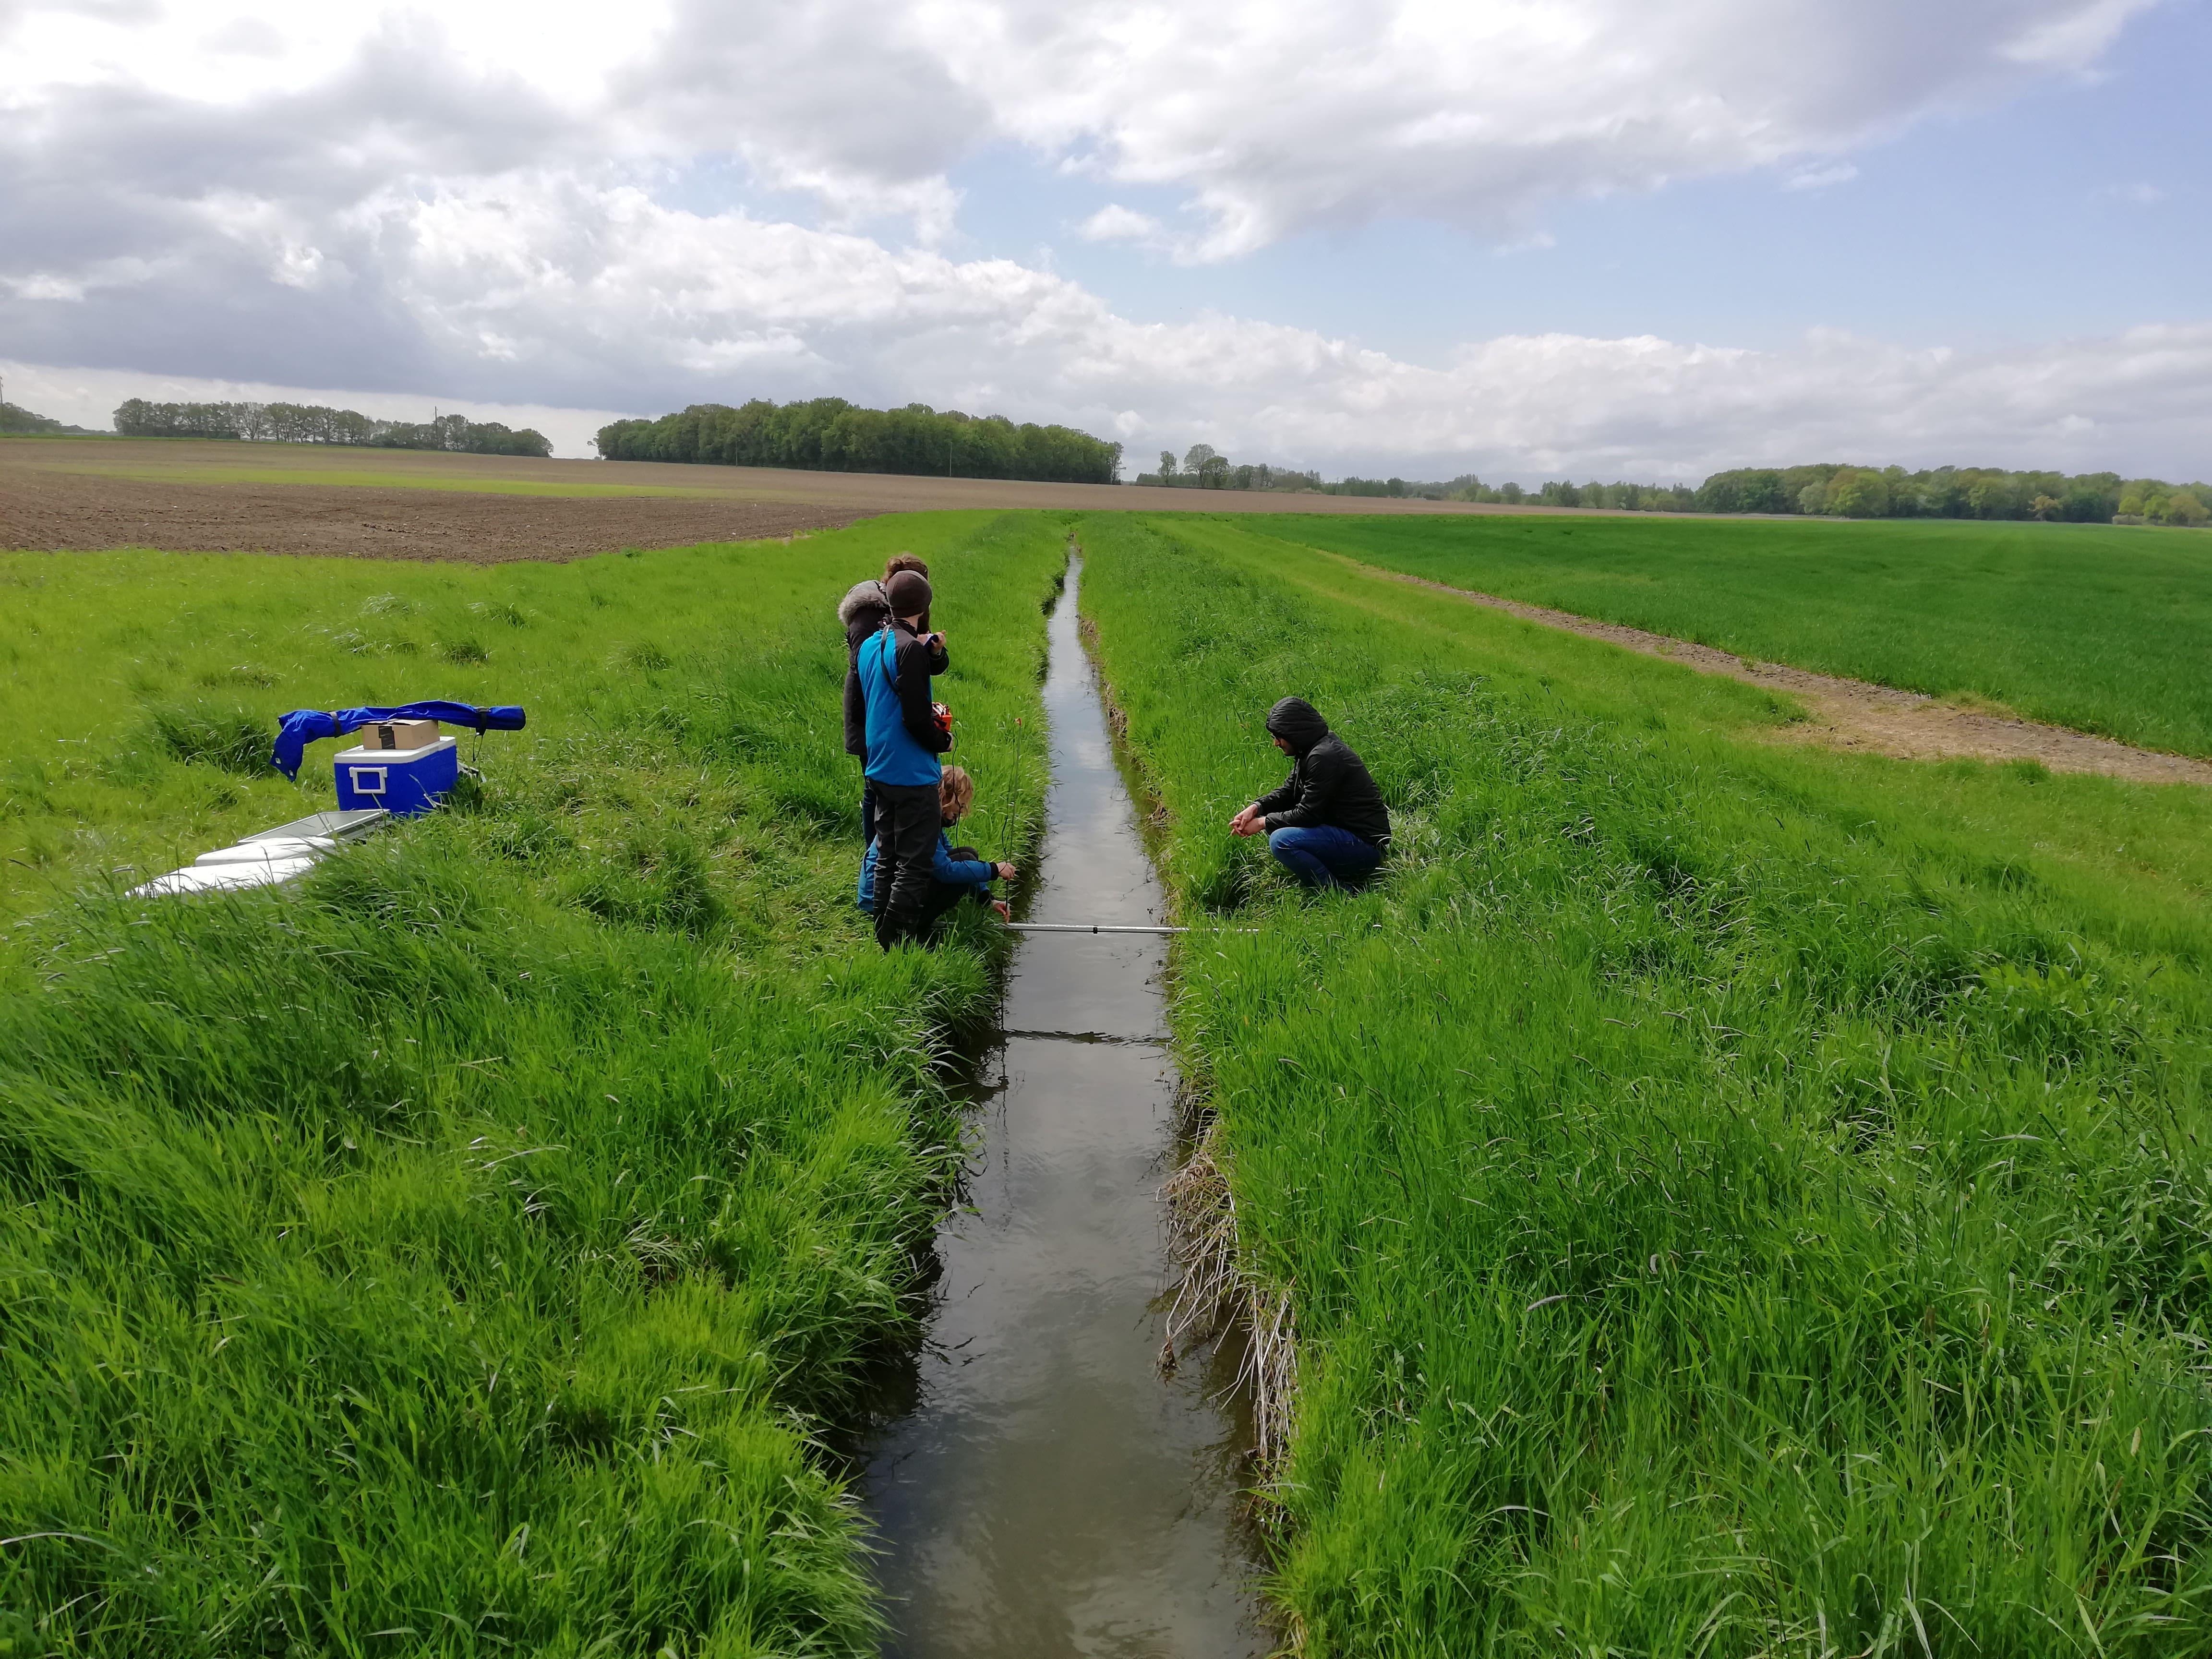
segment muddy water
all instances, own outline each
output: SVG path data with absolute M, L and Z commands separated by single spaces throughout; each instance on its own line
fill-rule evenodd
M 964 1199 L 937 1239 L 941 1272 L 909 1413 L 888 1426 L 871 1451 L 864 1483 L 885 1551 L 880 1570 L 896 1633 L 885 1650 L 905 1659 L 1060 1659 L 1060 1656 L 1221 1659 L 1265 1653 L 1237 1522 L 1237 1428 L 1215 1406 L 1224 1377 L 1194 1365 L 1168 1382 L 1154 1368 L 1165 1334 L 1157 1302 L 1166 1274 L 1158 1188 L 1175 1155 L 1175 1070 L 1164 1042 L 1163 941 L 1158 938 L 1045 934 L 1020 943 L 1009 973 L 999 1046 L 985 1060 L 977 1146 Z M 1053 773 L 1032 921 L 1138 922 L 1163 920 L 1164 903 L 1113 754 L 1097 688 L 1075 627 L 1079 560 L 1049 623 L 1048 713 Z

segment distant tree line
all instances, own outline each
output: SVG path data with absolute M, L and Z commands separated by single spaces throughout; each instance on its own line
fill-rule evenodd
M 1234 464 L 1206 443 L 1194 444 L 1180 463 L 1172 451 L 1161 451 L 1159 470 L 1138 476 L 1133 482 L 1139 486 L 1193 489 L 1333 492 L 1336 487 L 1324 483 L 1317 472 L 1277 466 L 1262 463 Z
M 2083 474 L 1948 467 L 1917 471 L 1824 464 L 1778 470 L 1745 469 L 1715 474 L 1697 492 L 1697 510 L 1711 513 L 1752 513 L 1865 518 L 1923 517 L 2200 526 L 2212 520 L 2212 489 L 2201 483 L 2183 486 L 2148 478 L 2129 480 L 2112 471 Z
M 0 402 L 0 435 L 98 435 L 50 417 L 43 416 L 12 403 Z
M 118 406 L 113 416 L 115 431 L 125 436 L 179 437 L 317 444 L 544 458 L 551 455 L 550 441 L 533 428 L 511 429 L 500 422 L 477 422 L 459 415 L 447 415 L 421 423 L 377 420 L 353 410 L 278 402 L 155 403 L 133 398 Z
M 2212 523 L 2212 487 L 2201 483 L 2182 485 L 2106 472 L 2082 474 L 1946 467 L 1917 471 L 1823 464 L 1783 469 L 1739 469 L 1715 474 L 1701 485 L 1547 482 L 1533 490 L 1512 482 L 1490 486 L 1471 474 L 1437 483 L 1352 477 L 1324 483 L 1316 471 L 1236 462 L 1200 443 L 1182 458 L 1163 450 L 1158 471 L 1139 475 L 1134 483 L 1150 487 L 1305 491 L 1333 495 L 1649 512 L 1814 515 L 1854 518 L 1931 517 L 2191 526 Z
M 860 408 L 841 398 L 824 398 L 781 404 L 757 398 L 738 407 L 708 403 L 659 418 L 618 421 L 599 429 L 596 443 L 602 459 L 1060 482 L 1116 483 L 1122 447 L 1063 426 L 1013 422 L 998 416 L 977 417 L 918 403 L 887 411 Z
M 1158 471 L 1139 475 L 1133 483 L 1147 487 L 1305 492 L 1344 496 L 1599 507 L 1634 511 L 1694 511 L 1695 493 L 1690 487 L 1592 483 L 1580 486 L 1564 481 L 1548 483 L 1532 491 L 1514 482 L 1490 487 L 1471 473 L 1439 482 L 1411 481 L 1395 477 L 1376 479 L 1352 476 L 1325 482 L 1317 471 L 1259 464 L 1235 464 L 1208 444 L 1194 445 L 1180 460 L 1171 451 L 1161 451 Z
M 1472 478 L 1454 491 L 1450 498 L 1474 502 L 1597 508 L 1616 511 L 1648 512 L 1690 512 L 1697 510 L 1697 493 L 1686 485 L 1641 484 L 1629 482 L 1602 483 L 1594 480 L 1580 486 L 1564 480 L 1546 482 L 1533 492 L 1513 482 L 1491 487 Z

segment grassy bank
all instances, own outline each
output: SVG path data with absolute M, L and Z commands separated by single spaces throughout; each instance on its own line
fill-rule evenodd
M 1418 520 L 1322 518 L 1275 521 L 1270 533 L 1412 574 L 1713 645 L 1738 653 L 1940 695 L 1973 694 L 2036 718 L 2176 752 L 2212 756 L 2212 678 L 2204 672 L 2206 641 L 2212 638 L 2212 533 L 2101 526 L 2018 523 L 1676 520 L 1650 516 L 1618 519 L 1487 516 Z
M 0 562 L 8 641 L 8 981 L 0 1029 L 0 1640 L 87 1655 L 872 1652 L 874 1622 L 851 1510 L 806 1440 L 845 1407 L 868 1347 L 905 1324 L 908 1263 L 957 1137 L 931 1063 L 942 1028 L 984 1009 L 990 983 L 980 948 L 884 961 L 851 908 L 858 780 L 839 735 L 837 594 L 908 545 L 938 568 L 964 762 L 979 776 L 984 839 L 1018 847 L 1040 821 L 1042 607 L 1061 566 L 1064 531 L 1042 516 L 942 515 L 805 540 L 485 569 L 229 556 L 9 556 Z M 445 812 L 334 858 L 294 890 L 203 901 L 132 902 L 114 890 L 148 869 L 329 803 L 328 744 L 313 749 L 299 788 L 252 773 L 240 733 L 286 708 L 434 695 L 526 703 L 531 729 L 482 743 L 483 789 Z
M 1089 518 L 1085 599 L 1134 750 L 1166 806 L 1165 872 L 1184 907 L 1232 908 L 1257 931 L 1179 952 L 1175 1022 L 1236 1202 L 1247 1267 L 1292 1304 L 1299 1385 L 1289 1452 L 1273 1488 L 1287 1522 L 1275 1594 L 1310 1651 L 1328 1654 L 2171 1654 L 2212 1646 L 2206 1352 L 2212 1199 L 2203 1151 L 2212 1008 L 2212 805 L 2201 793 L 1965 763 L 1926 767 L 1767 747 L 1757 733 L 1784 716 L 1762 693 L 1370 578 L 1242 524 Z M 1311 697 L 1364 754 L 1392 800 L 1400 835 L 1386 879 L 1364 896 L 1301 899 L 1222 823 L 1282 772 L 1259 721 L 1285 692 Z

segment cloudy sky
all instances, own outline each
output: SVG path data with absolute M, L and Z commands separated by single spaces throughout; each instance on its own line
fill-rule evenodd
M 0 0 L 0 360 L 9 401 L 95 425 L 122 396 L 301 393 L 394 415 L 441 406 L 532 420 L 574 454 L 600 420 L 703 401 L 825 394 L 1060 421 L 1123 439 L 1139 462 L 1204 439 L 1239 459 L 1417 477 L 1691 478 L 1726 465 L 1832 459 L 2212 472 L 2212 0 L 1231 0 L 1209 7 L 1075 0 L 445 0 L 445 3 Z

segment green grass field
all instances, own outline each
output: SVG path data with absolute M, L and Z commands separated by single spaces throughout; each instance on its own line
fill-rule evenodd
M 876 1626 L 850 1506 L 809 1439 L 849 1409 L 860 1357 L 910 1321 L 911 1243 L 932 1223 L 959 1131 L 933 1064 L 946 1030 L 989 1011 L 988 941 L 885 961 L 851 906 L 857 775 L 838 741 L 836 595 L 901 546 L 936 566 L 985 850 L 1033 842 L 1046 783 L 1036 684 L 1066 514 L 888 518 L 807 540 L 482 568 L 233 555 L 0 556 L 0 1653 L 758 1656 L 872 1651 Z M 1246 1269 L 1292 1308 L 1299 1363 L 1273 1585 L 1312 1655 L 2166 1655 L 2212 1649 L 2212 1186 L 2203 1151 L 2212 1072 L 2212 793 L 1969 763 L 1908 764 L 1766 742 L 1792 711 L 1765 692 L 1407 587 L 1302 544 L 1500 592 L 1508 582 L 1424 562 L 1492 526 L 1673 538 L 1772 526 L 1493 520 L 1283 522 L 1109 514 L 1082 520 L 1086 604 L 1139 767 L 1168 811 L 1158 851 L 1177 905 L 1260 929 L 1187 941 L 1174 960 L 1175 1030 L 1237 1201 Z M 463 742 L 484 784 L 277 893 L 140 903 L 120 890 L 210 847 L 332 803 L 325 744 L 291 786 L 258 764 L 281 710 L 431 696 L 526 703 L 531 728 Z M 1304 900 L 1223 822 L 1282 773 L 1260 718 L 1286 691 L 1312 697 L 1373 764 L 1400 830 L 1387 876 L 1366 896 Z M 2137 583 L 2148 613 L 2187 584 L 2162 566 Z M 1854 547 L 1861 526 L 1780 526 Z
M 2172 751 L 2212 757 L 2212 533 L 2033 523 L 1784 521 L 1488 516 L 1423 519 L 1416 528 L 1385 520 L 1334 517 L 1274 520 L 1271 534 L 1411 574 L 1713 645 L 1741 654 L 1944 696 L 1969 692 L 2036 718 Z
M 2212 802 L 2204 793 L 1961 763 L 1920 766 L 1757 742 L 1780 714 L 1761 692 L 1364 574 L 1243 521 L 1085 519 L 1085 603 L 1138 764 L 1166 809 L 1165 873 L 1186 911 L 1231 910 L 1255 935 L 1211 934 L 1176 953 L 1174 1022 L 1236 1202 L 1246 1269 L 1291 1304 L 1299 1346 L 1294 1431 L 1272 1490 L 1284 1517 L 1275 1593 L 1308 1652 L 1331 1655 L 2168 1655 L 2212 1650 L 2211 1329 Z M 1384 879 L 1365 896 L 1301 898 L 1224 822 L 1283 773 L 1260 719 L 1281 694 L 1306 695 L 1362 750 L 1393 802 L 1399 838 Z M 1328 525 L 1360 556 L 1515 592 L 1475 551 L 1514 525 Z M 1530 596 L 1587 611 L 1619 581 L 1592 576 Z M 1872 548 L 1887 531 L 1820 526 L 1806 544 Z M 1730 526 L 1632 524 L 1600 535 L 1696 538 Z
M 910 1323 L 911 1248 L 933 1224 L 960 1133 L 934 1065 L 948 1029 L 990 1008 L 987 936 L 930 956 L 880 957 L 853 907 L 858 782 L 835 718 L 844 653 L 830 613 L 845 585 L 909 546 L 938 566 L 981 841 L 1011 851 L 1034 839 L 1042 812 L 1042 613 L 1065 557 L 1058 519 L 971 514 L 870 525 L 810 540 L 483 568 L 237 556 L 0 556 L 7 930 L 0 974 L 0 1651 L 98 1656 L 871 1653 L 876 1624 L 853 1510 L 810 1437 L 848 1411 L 860 1361 Z M 447 811 L 334 858 L 290 890 L 133 902 L 119 888 L 192 853 L 331 803 L 327 743 L 291 787 L 254 766 L 277 711 L 421 696 L 526 703 L 530 729 L 468 744 L 485 781 Z

